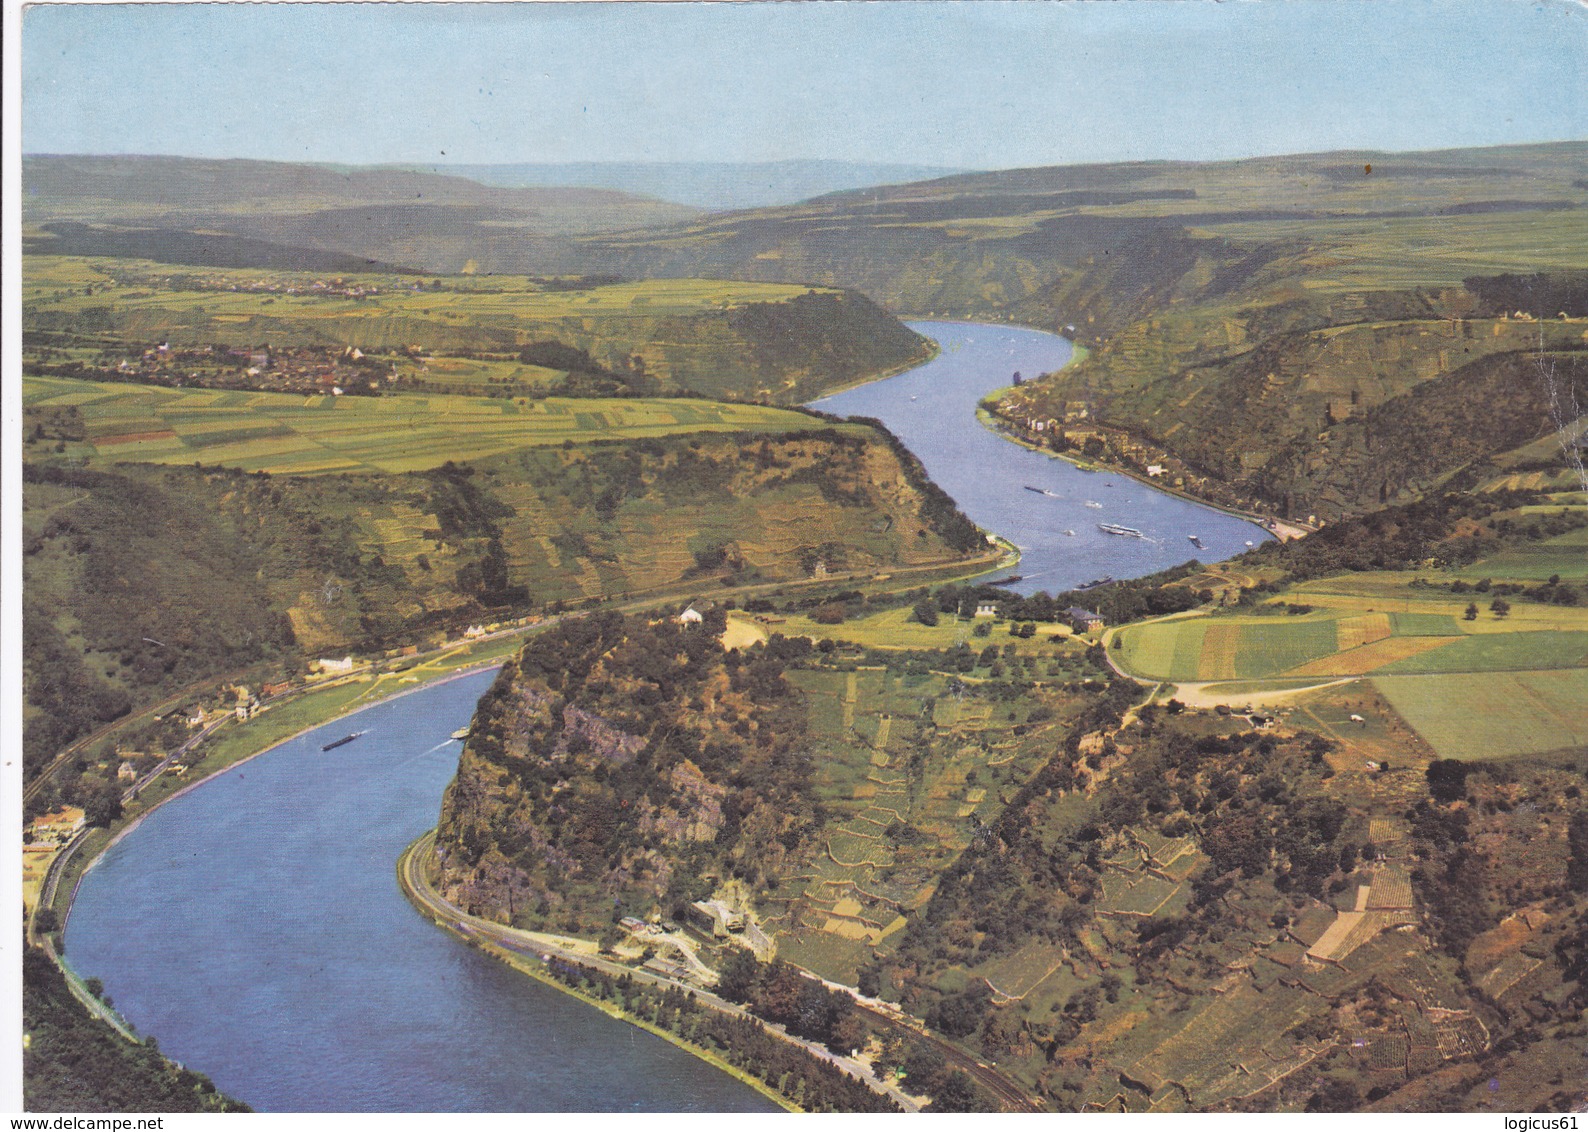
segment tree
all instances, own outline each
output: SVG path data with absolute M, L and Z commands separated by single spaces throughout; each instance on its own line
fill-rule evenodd
M 916 621 L 926 626 L 936 626 L 939 622 L 939 611 L 935 603 L 927 599 L 923 599 L 915 604 L 912 610 L 912 615 Z
M 1468 621 L 1474 621 L 1478 618 L 1479 612 L 1477 605 L 1474 603 L 1469 603 L 1464 614 L 1464 619 Z
M 87 824 L 91 826 L 102 826 L 107 827 L 122 816 L 123 810 L 119 790 L 114 783 L 107 780 L 98 779 L 90 786 L 85 787 L 85 796 L 82 802 Z
M 1470 769 L 1468 765 L 1458 760 L 1447 759 L 1433 761 L 1424 773 L 1433 799 L 1446 804 L 1454 802 L 1465 796 L 1465 782 Z
M 1508 614 L 1510 609 L 1510 605 L 1504 598 L 1495 598 L 1491 603 L 1489 608 L 1496 618 L 1505 618 Z
M 934 1091 L 933 1099 L 927 1110 L 933 1112 L 965 1112 L 988 1111 L 988 1106 L 969 1077 L 962 1071 L 955 1069 L 946 1074 Z

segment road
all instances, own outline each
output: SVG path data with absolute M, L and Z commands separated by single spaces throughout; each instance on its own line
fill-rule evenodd
M 442 925 L 460 935 L 482 937 L 520 955 L 550 954 L 597 967 L 612 974 L 624 974 L 655 985 L 670 986 L 693 993 L 697 999 L 717 1010 L 739 1017 L 754 1017 L 741 1007 L 698 987 L 589 955 L 588 951 L 564 951 L 549 943 L 546 936 L 510 928 L 470 915 L 441 897 L 426 880 L 418 864 L 434 849 L 434 830 L 410 846 L 399 863 L 404 889 Z M 879 1008 L 857 996 L 856 1008 L 881 1027 L 896 1030 L 935 1049 L 950 1067 L 960 1069 L 979 1084 L 1010 1112 L 1045 1112 L 1042 1105 L 1014 1081 L 962 1049 L 901 1016 Z M 790 1036 L 775 1025 L 767 1029 L 850 1073 L 912 1112 L 918 1110 L 918 1103 L 893 1086 L 876 1078 L 865 1064 L 833 1054 L 823 1046 Z M 809 972 L 803 972 L 830 987 L 852 994 L 854 989 L 829 982 Z
M 62 765 L 94 743 L 130 725 L 159 714 L 216 689 L 246 679 L 255 669 L 237 672 L 191 685 L 153 704 L 104 725 L 67 746 L 24 786 L 24 803 L 32 800 Z M 583 610 L 572 610 L 542 618 L 528 625 L 514 625 L 476 638 L 455 640 L 402 659 L 406 662 L 420 662 L 463 647 L 536 632 L 562 620 L 580 615 Z M 722 589 L 713 596 L 743 598 L 757 594 L 818 588 L 845 580 L 857 582 L 873 579 L 873 573 L 766 583 Z M 944 559 L 887 571 L 888 578 L 949 571 L 980 572 L 1004 560 L 1005 555 L 999 554 L 963 559 Z M 636 611 L 677 600 L 683 600 L 689 591 L 676 583 L 646 591 L 634 591 L 614 597 L 605 607 L 625 611 Z M 268 704 L 283 703 L 304 693 L 334 685 L 337 681 L 327 681 L 308 687 L 297 687 L 264 701 Z M 385 665 L 376 661 L 359 665 L 349 677 L 383 669 Z
M 592 967 L 615 976 L 627 976 L 637 982 L 679 990 L 693 995 L 697 1002 L 719 1012 L 739 1018 L 756 1020 L 775 1035 L 853 1076 L 908 1111 L 919 1111 L 919 1104 L 895 1086 L 876 1077 L 865 1063 L 833 1053 L 824 1046 L 792 1036 L 778 1026 L 756 1018 L 742 1007 L 698 986 L 603 958 L 583 949 L 574 950 L 559 946 L 554 937 L 507 927 L 472 915 L 443 898 L 427 881 L 420 864 L 434 849 L 435 833 L 431 831 L 412 844 L 398 861 L 399 879 L 406 895 L 442 927 L 463 938 L 483 940 L 516 955 L 543 962 L 548 956 Z

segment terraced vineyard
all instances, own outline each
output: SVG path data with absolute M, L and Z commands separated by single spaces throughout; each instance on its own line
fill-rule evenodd
M 775 931 L 780 955 L 826 973 L 850 976 L 875 948 L 888 949 L 908 915 L 923 907 L 936 889 L 931 878 L 969 845 L 979 825 L 1002 807 L 1002 783 L 1018 783 L 1039 763 L 1041 749 L 1001 728 L 995 707 L 965 690 L 956 695 L 943 675 L 911 676 L 878 667 L 854 671 L 806 670 L 792 676 L 805 693 L 822 798 L 840 817 L 823 832 L 821 847 L 787 888 L 762 901 L 779 909 L 764 921 Z

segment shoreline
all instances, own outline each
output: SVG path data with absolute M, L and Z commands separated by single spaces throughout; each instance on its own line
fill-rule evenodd
M 1276 541 L 1286 541 L 1277 532 L 1266 527 L 1262 518 L 1254 513 L 1245 511 L 1204 498 L 1170 486 L 1165 486 L 1131 469 L 1111 464 L 1097 463 L 1045 448 L 1033 442 L 1010 434 L 1000 426 L 1000 418 L 978 405 L 976 416 L 982 427 L 1011 443 L 1030 451 L 1063 461 L 1084 471 L 1096 474 L 1115 474 L 1123 476 L 1155 491 L 1243 520 L 1256 527 L 1267 537 Z M 1009 387 L 1002 387 L 985 395 L 991 397 Z M 1282 524 L 1298 529 L 1295 524 Z
M 819 402 L 852 390 L 897 376 L 930 363 L 941 354 L 941 345 L 936 340 L 912 331 L 932 345 L 924 356 L 859 379 L 829 389 L 813 400 L 801 403 L 790 407 L 798 409 L 814 409 Z M 901 316 L 896 316 L 902 324 L 906 320 Z
M 528 958 L 461 930 L 457 924 L 449 923 L 428 906 L 409 880 L 408 871 L 415 867 L 413 857 L 424 843 L 433 843 L 435 829 L 420 835 L 399 854 L 395 869 L 399 889 L 416 912 L 453 938 L 490 956 L 516 972 L 552 989 L 569 996 L 610 1017 L 650 1033 L 745 1085 L 788 1112 L 807 1113 L 764 1081 L 730 1064 L 713 1052 L 622 1010 L 612 1003 L 597 999 L 536 969 Z
M 261 748 L 244 755 L 184 785 L 133 818 L 113 834 L 88 857 L 73 880 L 55 931 L 64 945 L 70 918 L 82 880 L 114 846 L 164 806 L 263 755 L 267 754 L 313 730 L 419 691 L 500 667 L 504 660 L 479 664 L 420 682 L 367 703 L 331 714 Z M 41 888 L 40 897 L 25 921 L 25 943 L 43 947 L 59 966 L 64 949 L 59 954 L 46 933 L 37 933 L 34 924 L 39 911 L 59 903 L 59 894 L 46 905 Z M 95 827 L 85 826 L 79 834 L 60 848 L 57 859 L 68 859 L 75 851 L 78 843 L 90 836 Z
M 72 900 L 68 904 L 67 915 L 61 918 L 63 936 L 70 914 L 70 905 L 75 900 L 76 888 L 83 876 L 94 867 L 102 856 L 164 806 L 246 764 L 319 728 L 420 691 L 500 667 L 504 662 L 483 664 L 425 681 L 310 724 L 262 749 L 243 756 L 182 787 L 141 813 L 113 836 L 87 863 L 74 886 Z

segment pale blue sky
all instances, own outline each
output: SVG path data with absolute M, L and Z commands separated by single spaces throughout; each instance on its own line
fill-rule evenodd
M 1129 2 L 809 0 L 785 3 L 386 5 L 33 5 L 24 14 L 23 140 L 25 152 L 153 153 L 361 163 L 830 158 L 992 168 L 1143 158 L 1219 158 L 1340 148 L 1418 149 L 1588 137 L 1588 8 L 1576 2 L 1279 0 Z

